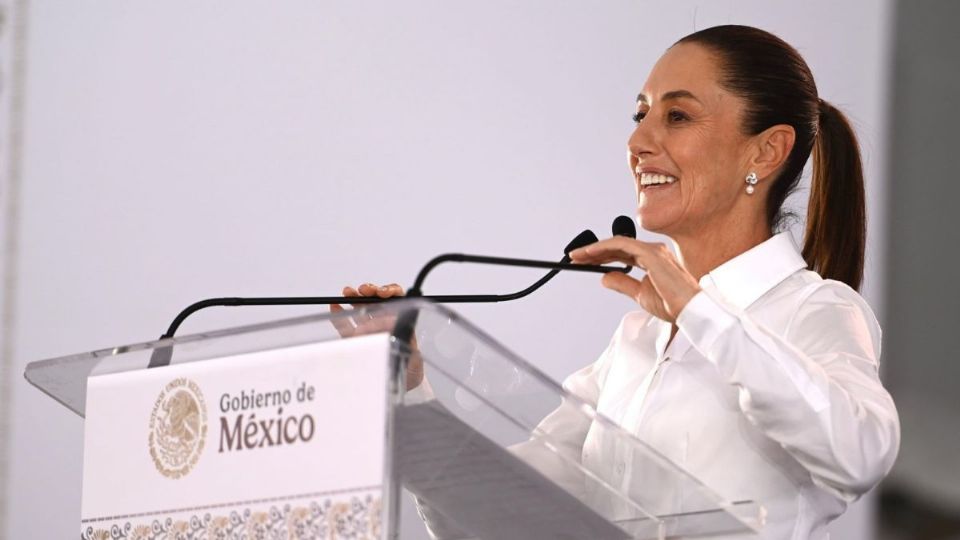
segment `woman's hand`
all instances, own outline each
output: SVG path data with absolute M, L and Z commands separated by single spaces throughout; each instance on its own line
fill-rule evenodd
M 612 262 L 619 262 L 644 269 L 646 274 L 641 281 L 621 272 L 611 272 L 603 275 L 602 284 L 606 287 L 626 295 L 638 302 L 642 308 L 658 318 L 673 323 L 686 305 L 701 289 L 696 279 L 679 263 L 674 255 L 664 244 L 644 242 L 630 238 L 616 236 L 570 252 L 571 261 L 580 264 L 606 264 Z
M 391 331 L 394 327 L 396 322 L 396 314 L 365 314 L 352 317 L 337 317 L 331 320 L 340 336 L 345 338 L 381 332 Z M 388 298 L 396 296 L 403 296 L 405 292 L 401 286 L 395 283 L 382 286 L 366 283 L 355 288 L 347 286 L 343 288 L 342 295 L 346 297 L 368 297 L 377 296 L 381 298 Z M 418 349 L 415 334 L 411 340 L 411 355 L 406 372 L 406 387 L 409 391 L 420 384 L 423 379 L 423 361 Z M 331 304 L 330 311 L 336 314 L 345 310 L 340 304 Z

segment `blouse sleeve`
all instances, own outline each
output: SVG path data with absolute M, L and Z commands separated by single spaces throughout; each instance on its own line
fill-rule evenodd
M 892 467 L 899 447 L 900 427 L 894 402 L 879 380 L 880 328 L 868 305 L 857 293 L 842 283 L 826 280 L 811 286 L 782 335 L 772 332 L 744 311 L 729 307 L 714 292 L 700 291 L 677 317 L 677 325 L 687 338 L 739 391 L 739 404 L 747 419 L 778 443 L 809 471 L 815 484 L 847 501 L 854 500 L 881 480 Z

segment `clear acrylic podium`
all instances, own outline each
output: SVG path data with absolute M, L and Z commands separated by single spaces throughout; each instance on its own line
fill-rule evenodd
M 392 333 L 391 358 L 392 374 L 388 400 L 383 497 L 382 538 L 428 539 L 427 525 L 442 538 L 526 539 L 545 538 L 638 539 L 693 538 L 721 534 L 752 535 L 763 527 L 764 509 L 758 500 L 724 500 L 715 491 L 606 418 L 447 307 L 419 300 L 406 299 L 335 313 L 327 313 L 102 350 L 31 363 L 24 373 L 29 382 L 74 412 L 84 417 L 87 378 L 98 375 L 146 369 L 160 355 L 175 365 L 279 348 L 344 339 L 334 325 L 376 322 Z M 629 482 L 604 476 L 582 465 L 579 447 L 553 437 L 538 426 L 550 414 L 561 415 L 564 421 L 590 424 L 591 434 L 627 453 L 633 475 Z M 405 368 L 412 354 L 422 357 L 427 383 L 407 393 Z M 415 348 L 411 351 L 409 329 L 413 327 Z M 327 387 L 326 392 L 350 391 Z

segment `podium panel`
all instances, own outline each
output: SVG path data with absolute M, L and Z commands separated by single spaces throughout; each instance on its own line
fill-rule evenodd
M 389 341 L 386 332 L 344 340 L 292 346 L 161 368 L 91 376 L 87 386 L 81 521 L 82 539 L 102 538 L 115 529 L 137 538 L 281 538 L 378 537 L 382 522 L 382 497 L 384 486 Z M 350 392 L 330 392 L 329 388 L 349 388 Z
M 754 533 L 763 527 L 764 507 L 756 500 L 729 501 L 559 385 L 449 308 L 420 300 L 405 299 L 332 314 L 314 315 L 91 352 L 31 363 L 24 374 L 31 383 L 86 420 L 82 537 L 96 539 L 102 530 L 129 538 L 198 538 L 219 537 L 316 538 L 427 538 L 427 531 L 440 538 L 533 539 L 539 538 L 648 539 Z M 589 428 L 591 436 L 616 449 L 638 483 L 585 467 L 581 448 L 559 435 L 550 422 Z M 422 362 L 423 382 L 407 391 L 407 366 Z M 420 519 L 401 524 L 401 506 L 415 499 Z M 284 422 L 299 429 L 284 434 Z

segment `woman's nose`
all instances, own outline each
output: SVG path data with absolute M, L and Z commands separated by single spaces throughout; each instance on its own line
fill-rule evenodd
M 643 122 L 638 123 L 628 139 L 627 144 L 628 149 L 631 155 L 639 158 L 655 152 L 655 138 L 651 131 L 650 127 L 645 126 Z

